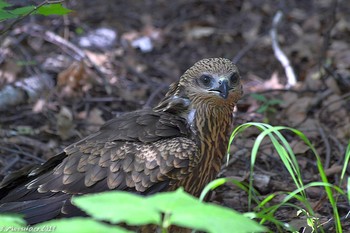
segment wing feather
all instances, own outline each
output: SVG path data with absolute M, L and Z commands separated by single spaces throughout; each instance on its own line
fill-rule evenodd
M 124 190 L 146 195 L 165 190 L 171 185 L 175 184 L 178 179 L 183 179 L 184 175 L 192 172 L 196 164 L 192 162 L 194 157 L 199 157 L 198 148 L 195 142 L 190 138 L 191 132 L 183 118 L 164 112 L 155 112 L 151 110 L 142 110 L 123 115 L 105 124 L 100 131 L 78 142 L 67 147 L 58 157 L 50 160 L 39 167 L 30 168 L 28 174 L 21 174 L 6 180 L 0 186 L 6 193 L 4 198 L 0 200 L 0 210 L 25 212 L 27 220 L 32 223 L 49 219 L 44 217 L 60 213 L 68 214 L 76 211 L 68 199 L 73 195 L 99 192 L 109 190 Z M 50 196 L 55 196 L 55 205 L 48 207 L 49 203 Z M 18 187 L 10 186 L 9 181 L 15 181 Z M 37 209 L 33 210 L 35 205 Z

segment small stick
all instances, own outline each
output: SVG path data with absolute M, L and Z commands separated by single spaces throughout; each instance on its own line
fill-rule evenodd
M 289 60 L 285 54 L 281 49 L 278 43 L 277 37 L 278 37 L 277 31 L 277 27 L 283 15 L 282 11 L 280 9 L 276 14 L 273 19 L 272 26 L 270 33 L 270 34 L 272 41 L 272 46 L 275 55 L 282 65 L 284 67 L 287 78 L 287 83 L 286 87 L 289 88 L 295 86 L 297 81 L 295 73 L 291 65 Z
M 76 60 L 80 61 L 82 60 L 90 67 L 101 77 L 104 84 L 105 90 L 107 94 L 111 94 L 111 90 L 110 86 L 107 81 L 105 73 L 100 69 L 98 65 L 93 62 L 86 54 L 83 50 L 69 41 L 68 41 L 62 37 L 50 31 L 46 30 L 45 30 L 41 27 L 37 25 L 31 25 L 33 26 L 29 26 L 23 27 L 17 31 L 17 33 L 24 32 L 32 36 L 42 38 L 49 42 L 58 46 L 59 47 L 66 53 L 72 57 Z

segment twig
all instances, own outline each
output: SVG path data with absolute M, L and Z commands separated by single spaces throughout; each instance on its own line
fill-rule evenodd
M 332 101 L 328 102 L 328 104 L 324 106 L 319 110 L 319 114 L 317 115 L 318 119 L 321 119 L 321 117 L 326 109 L 333 104 L 343 100 L 349 99 L 350 101 L 350 93 L 346 93 L 346 94 L 340 96 L 339 98 Z M 334 109 L 333 111 L 335 111 Z
M 33 8 L 32 10 L 25 14 L 19 17 L 8 26 L 2 31 L 0 32 L 0 36 L 2 36 L 7 32 L 12 29 L 15 25 L 31 14 L 36 11 L 43 6 L 47 4 L 54 4 L 61 3 L 65 0 L 61 0 L 53 1 L 46 0 L 41 3 Z
M 22 150 L 17 150 L 4 147 L 0 146 L 0 149 L 6 151 L 13 153 L 16 153 L 21 154 L 25 156 L 35 160 L 41 163 L 44 162 L 45 162 L 45 160 L 36 156 L 35 156 L 30 153 L 28 153 Z M 16 146 L 15 144 L 14 146 Z
M 5 124 L 9 122 L 19 120 L 26 117 L 29 117 L 36 114 L 36 113 L 33 112 L 31 108 L 30 110 L 26 111 L 22 111 L 15 114 L 11 115 L 7 117 L 8 116 L 1 116 L 0 122 L 1 124 Z M 2 136 L 1 133 L 1 129 L 0 132 L 0 137 Z
M 102 78 L 104 84 L 105 90 L 107 94 L 111 94 L 111 89 L 106 79 L 105 75 L 97 65 L 88 57 L 84 51 L 72 43 L 68 41 L 62 37 L 50 31 L 45 30 L 41 27 L 37 25 L 34 25 L 30 26 L 22 27 L 18 32 L 18 33 L 23 32 L 30 34 L 32 36 L 39 37 L 44 39 L 49 42 L 58 46 L 65 52 L 71 56 L 75 59 L 79 61 L 84 60 L 86 64 L 90 67 L 92 67 L 95 72 Z
M 319 228 L 321 229 L 321 226 L 323 230 L 327 230 L 333 226 L 334 226 L 334 218 L 330 218 L 329 220 L 322 224 L 321 225 Z M 344 216 L 340 218 L 340 221 L 347 220 L 350 218 L 350 211 L 348 211 L 348 213 Z
M 123 99 L 118 97 L 86 97 L 82 100 L 84 100 L 84 102 L 110 102 L 123 101 Z
M 282 65 L 284 67 L 287 78 L 287 83 L 286 87 L 288 88 L 293 87 L 296 83 L 297 81 L 295 73 L 291 65 L 289 60 L 279 46 L 277 37 L 278 37 L 277 31 L 277 27 L 283 15 L 282 11 L 280 9 L 276 14 L 273 19 L 272 27 L 270 33 L 270 34 L 272 41 L 272 46 L 275 55 Z
M 79 61 L 83 59 L 87 59 L 85 52 L 70 42 L 66 40 L 60 36 L 50 31 L 48 31 L 44 30 L 41 26 L 37 25 L 32 25 L 28 26 L 25 26 L 20 29 L 19 29 L 18 33 L 23 32 L 27 33 L 32 36 L 42 38 L 49 42 L 58 46 L 65 52 L 71 56 L 75 59 Z
M 43 152 L 51 151 L 50 150 L 50 146 L 46 143 L 44 143 L 40 141 L 33 138 L 28 137 L 20 135 L 18 135 L 5 139 L 5 141 L 7 141 L 17 145 L 22 144 L 20 145 L 25 145 L 30 146 L 34 148 Z

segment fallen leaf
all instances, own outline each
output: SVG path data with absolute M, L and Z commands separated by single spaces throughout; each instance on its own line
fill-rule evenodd
M 71 63 L 71 65 L 65 70 L 64 70 L 58 74 L 57 83 L 57 84 L 62 90 L 62 92 L 68 96 L 78 95 L 81 94 L 81 90 L 85 91 L 85 92 L 91 89 L 93 81 L 93 74 L 91 70 L 87 67 L 83 61 L 78 62 L 78 61 Z
M 310 149 L 303 141 L 299 140 L 293 140 L 290 144 L 292 149 L 295 154 L 305 154 L 305 152 L 306 152 Z
M 57 134 L 64 140 L 66 140 L 73 136 L 74 134 L 75 125 L 73 121 L 73 115 L 69 108 L 62 106 L 60 112 L 56 115 L 57 125 Z
M 307 111 L 309 107 L 312 102 L 313 98 L 308 96 L 303 96 L 305 97 L 298 98 L 296 102 L 295 102 L 287 108 L 286 113 L 288 120 L 291 124 L 293 126 L 300 124 L 300 123 L 306 119 L 307 115 Z
M 87 128 L 88 131 L 93 132 L 97 131 L 105 122 L 105 121 L 102 117 L 102 112 L 101 110 L 97 108 L 93 108 L 89 113 L 87 118 L 86 120 L 88 125 Z

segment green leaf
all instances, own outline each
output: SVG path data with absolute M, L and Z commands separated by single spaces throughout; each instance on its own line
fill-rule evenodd
M 267 100 L 265 96 L 260 94 L 254 93 L 252 93 L 251 96 L 255 99 L 262 102 L 266 102 Z
M 9 12 L 17 16 L 25 15 L 34 10 L 35 8 L 35 6 L 26 6 L 24 7 L 20 7 L 10 11 Z
M 82 35 L 84 33 L 84 29 L 82 27 L 78 27 L 75 29 L 75 33 L 78 35 Z
M 226 178 L 218 178 L 220 179 L 216 179 L 212 181 L 208 184 L 205 187 L 202 191 L 199 198 L 200 201 L 203 201 L 205 197 L 209 191 L 213 190 L 222 185 L 226 182 L 227 182 L 228 179 Z
M 201 230 L 212 233 L 231 233 L 233 228 L 237 233 L 254 232 L 258 232 L 265 231 L 265 228 L 252 220 L 233 210 L 212 204 L 202 203 L 197 199 L 186 193 L 181 188 L 175 192 L 161 193 L 153 195 L 147 198 L 126 192 L 114 191 L 96 194 L 87 195 L 73 198 L 73 203 L 98 220 L 102 220 L 109 221 L 113 223 L 119 223 L 124 222 L 130 225 L 137 225 L 154 224 L 161 225 L 161 213 L 165 213 L 164 218 L 163 227 L 167 228 L 171 225 L 174 225 Z
M 343 167 L 340 179 L 343 180 L 345 176 L 346 170 L 347 170 L 350 158 L 350 140 L 349 140 L 345 154 L 345 156 L 343 164 L 344 164 Z M 341 181 L 340 183 L 342 183 Z
M 8 19 L 15 18 L 18 16 L 16 15 L 10 14 L 9 12 L 4 10 L 0 8 L 0 20 L 4 20 Z
M 63 219 L 53 220 L 34 225 L 35 229 L 41 229 L 37 232 L 44 232 L 65 233 L 69 232 L 80 233 L 98 233 L 102 232 L 115 233 L 130 233 L 132 232 L 117 226 L 113 226 L 103 223 L 87 218 L 76 217 L 76 218 Z
M 283 101 L 279 99 L 272 99 L 268 101 L 268 104 L 271 105 L 278 105 L 283 103 Z
M 74 204 L 83 210 L 96 219 L 101 220 L 109 221 L 113 223 L 117 223 L 124 222 L 130 225 L 161 224 L 161 214 L 147 202 L 147 200 L 141 196 L 125 192 L 112 191 L 103 193 L 87 195 L 79 197 L 74 197 L 72 201 Z
M 33 11 L 33 10 L 37 7 L 32 5 L 28 6 L 21 7 L 11 10 L 4 10 L 5 7 L 13 6 L 2 0 L 0 0 L 0 21 L 14 18 L 25 15 L 31 12 L 33 14 L 40 14 L 45 16 L 52 15 L 64 15 L 72 11 L 62 6 L 63 5 L 58 3 L 54 4 L 44 5 L 38 8 L 37 10 Z
M 45 16 L 52 15 L 64 15 L 72 11 L 72 10 L 66 8 L 62 6 L 63 5 L 58 3 L 56 4 L 45 5 L 41 7 L 37 10 L 37 13 Z
M 175 192 L 159 193 L 147 198 L 156 208 L 165 213 L 168 218 L 164 220 L 168 221 L 168 225 L 175 225 L 204 231 L 212 233 L 232 233 L 234 228 L 234 233 L 262 232 L 267 230 L 265 228 L 254 221 L 233 210 L 213 204 L 206 203 L 202 203 L 197 199 L 186 193 L 181 189 L 179 189 Z
M 20 215 L 13 215 L 7 214 L 9 215 L 0 214 L 0 226 L 3 227 L 22 227 L 26 225 L 25 221 L 22 219 Z M 2 230 L 1 231 L 2 233 Z
M 268 107 L 268 105 L 266 104 L 262 105 L 257 111 L 257 113 L 263 113 L 267 111 Z
M 0 9 L 11 6 L 12 5 L 2 0 L 0 0 Z

